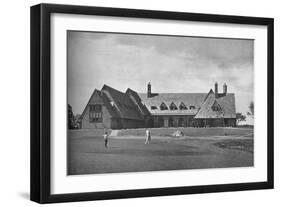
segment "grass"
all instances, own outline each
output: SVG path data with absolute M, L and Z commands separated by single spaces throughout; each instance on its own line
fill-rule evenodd
M 102 135 L 92 135 L 96 133 L 92 130 L 68 131 L 68 175 L 107 173 L 135 172 L 188 169 L 224 168 L 229 167 L 242 167 L 253 166 L 253 132 L 249 129 L 242 129 L 229 128 L 225 129 L 219 128 L 185 128 L 181 129 L 177 128 L 167 128 L 165 129 L 151 129 L 152 133 L 152 143 L 148 145 L 144 144 L 145 140 L 144 129 L 130 130 L 121 130 L 117 137 L 110 137 L 109 142 L 109 148 L 105 148 Z M 182 130 L 186 136 L 178 139 L 169 136 L 176 130 Z M 225 136 L 226 131 L 229 135 Z
M 254 152 L 253 143 L 253 139 L 248 139 L 244 140 L 226 140 L 214 143 L 216 144 L 213 145 L 215 145 L 222 148 L 231 149 L 235 149 L 245 151 L 252 153 Z
M 178 130 L 183 132 L 185 136 L 191 136 L 195 137 L 204 136 L 210 136 L 214 135 L 215 136 L 219 136 L 244 135 L 252 132 L 254 130 L 248 128 L 244 129 L 232 128 L 224 128 L 220 127 L 212 128 L 196 128 L 191 127 L 187 128 L 152 128 L 150 129 L 152 136 L 170 136 L 174 132 Z M 125 130 L 120 130 L 118 134 L 118 136 L 144 136 L 145 132 L 145 129 L 127 129 Z
M 248 135 L 253 133 L 253 128 L 230 128 L 232 127 L 226 128 L 221 127 L 207 128 L 199 128 L 190 127 L 186 128 L 150 128 L 151 135 L 154 136 L 168 137 L 172 136 L 173 133 L 178 130 L 183 132 L 185 136 L 199 137 L 218 136 L 241 136 Z M 71 137 L 92 136 L 102 136 L 105 130 L 101 129 L 85 129 L 83 130 L 69 130 L 69 133 L 71 133 Z M 117 136 L 123 137 L 126 136 L 145 136 L 145 129 L 141 128 L 139 129 L 122 129 L 118 130 Z

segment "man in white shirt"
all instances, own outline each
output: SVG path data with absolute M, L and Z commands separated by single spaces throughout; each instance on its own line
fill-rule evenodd
M 151 134 L 149 130 L 147 128 L 146 130 L 146 140 L 145 144 L 149 144 L 151 140 Z

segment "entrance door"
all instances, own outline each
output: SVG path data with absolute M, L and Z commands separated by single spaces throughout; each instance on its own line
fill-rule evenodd
M 169 118 L 168 123 L 169 128 L 170 127 L 174 127 L 174 119 L 173 118 Z

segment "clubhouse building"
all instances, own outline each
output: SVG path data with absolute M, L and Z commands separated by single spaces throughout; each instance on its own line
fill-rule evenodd
M 96 128 L 120 129 L 135 128 L 140 128 L 181 127 L 236 127 L 235 97 L 234 93 L 227 93 L 227 85 L 223 84 L 223 93 L 218 93 L 218 84 L 215 83 L 214 92 L 211 88 L 208 93 L 152 93 L 150 83 L 147 84 L 147 93 L 139 93 L 129 88 L 124 93 L 108 86 L 104 85 L 101 90 L 95 89 L 88 102 L 81 116 L 81 128 L 87 129 Z

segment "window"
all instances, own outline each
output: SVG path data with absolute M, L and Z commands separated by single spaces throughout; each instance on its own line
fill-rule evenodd
M 102 105 L 101 105 L 95 104 L 97 105 L 90 105 L 89 108 L 89 121 L 91 122 L 95 122 L 97 123 L 102 122 Z
M 155 106 L 151 106 L 151 108 L 150 106 L 151 110 L 156 110 L 158 108 Z
M 160 108 L 162 110 L 168 110 L 168 108 L 165 103 L 161 103 Z
M 182 101 L 179 107 L 180 110 L 187 110 L 188 109 Z
M 196 107 L 192 105 L 193 106 L 189 106 L 189 109 L 196 109 Z
M 160 127 L 164 127 L 164 119 L 161 117 L 159 117 L 158 122 L 158 126 Z
M 184 127 L 184 119 L 183 118 L 179 118 L 178 123 L 179 128 L 180 127 Z
M 172 102 L 170 105 L 170 110 L 177 110 L 178 109 L 176 105 Z
M 168 121 L 168 126 L 170 127 L 174 127 L 175 126 L 174 123 L 174 119 L 173 118 L 169 118 Z

